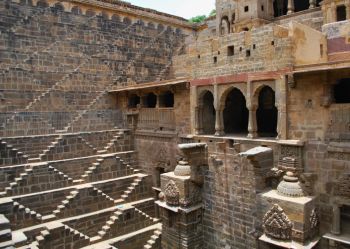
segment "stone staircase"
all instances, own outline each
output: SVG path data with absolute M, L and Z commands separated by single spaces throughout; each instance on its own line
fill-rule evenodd
M 89 167 L 87 171 L 85 171 L 83 175 L 81 177 L 82 180 L 86 181 L 97 169 L 104 161 L 104 158 L 103 157 L 99 157 L 95 160 L 98 162 L 94 162 L 91 167 Z
M 131 195 L 137 188 L 143 180 L 144 176 L 137 176 L 133 182 L 124 192 L 121 196 L 121 199 L 125 201 L 125 202 L 129 202 L 127 201 L 129 200 Z
M 52 150 L 63 140 L 63 136 L 61 134 L 59 137 L 55 138 L 53 142 L 51 142 L 51 144 L 40 154 L 39 155 L 39 160 L 42 161 L 45 156 Z
M 119 211 L 115 211 L 108 221 L 106 223 L 98 233 L 98 236 L 97 236 L 91 239 L 97 241 L 102 239 L 109 231 L 110 230 L 112 225 L 115 224 L 115 223 L 123 213 L 122 212 L 118 210 Z
M 121 149 L 117 147 L 119 146 L 118 145 L 119 141 L 123 142 L 123 138 L 125 134 L 124 135 L 124 131 L 120 131 L 119 130 L 118 135 L 114 136 L 107 144 L 104 148 L 103 150 L 99 150 L 98 153 L 110 153 L 114 151 L 114 152 L 119 150 Z M 116 147 L 115 149 L 113 151 L 113 147 Z
M 20 194 L 27 194 L 34 191 L 31 191 L 23 185 L 23 182 L 31 182 L 39 180 L 42 173 L 40 167 L 40 166 L 32 168 L 28 166 L 30 168 L 26 168 L 24 173 L 20 173 L 20 176 L 15 178 L 15 181 L 11 182 L 8 187 L 5 188 L 5 192 L 0 193 L 0 196 L 14 196 Z M 60 179 L 59 180 L 55 179 L 55 185 L 63 187 L 69 186 L 73 184 L 73 179 L 68 176 L 62 172 L 51 166 L 44 165 L 45 171 L 45 177 L 41 184 L 47 183 L 47 189 L 51 189 L 49 183 L 52 182 L 55 177 Z M 40 190 L 46 190 L 45 187 Z M 62 184 L 58 184 L 59 181 Z
M 127 70 L 145 66 L 143 59 L 151 49 L 150 57 L 159 61 L 152 65 L 150 76 L 144 76 L 150 78 L 157 76 L 158 68 L 166 67 L 159 73 L 159 77 L 166 73 L 171 65 L 155 54 L 161 54 L 168 58 L 173 52 L 175 42 L 170 44 L 162 45 L 162 40 L 170 39 L 166 30 L 140 34 L 135 28 L 144 28 L 137 23 L 124 23 L 120 21 L 106 20 L 106 27 L 100 27 L 101 21 L 97 14 L 91 17 L 66 12 L 61 15 L 59 8 L 30 6 L 28 1 L 0 1 L 0 15 L 6 15 L 0 24 L 1 33 L 9 37 L 0 38 L 1 51 L 7 51 L 5 62 L 0 65 L 3 77 L 3 83 L 16 94 L 13 103 L 5 103 L 6 115 L 1 117 L 2 126 L 0 130 L 0 177 L 1 181 L 0 210 L 8 220 L 7 225 L 2 225 L 0 216 L 0 243 L 10 241 L 9 234 L 23 233 L 26 238 L 23 245 L 13 243 L 20 248 L 55 248 L 82 248 L 106 241 L 105 246 L 95 248 L 116 248 L 108 240 L 131 233 L 137 230 L 148 228 L 150 232 L 156 228 L 149 228 L 157 220 L 137 207 L 135 202 L 153 202 L 151 188 L 147 185 L 149 176 L 141 173 L 134 165 L 138 165 L 134 151 L 131 131 L 114 129 L 115 127 L 124 128 L 124 122 L 117 123 L 109 111 L 114 108 L 114 104 L 108 102 L 107 94 L 115 85 L 133 81 L 143 81 L 144 75 L 140 72 L 135 76 Z M 128 51 L 114 51 L 124 42 L 139 40 L 143 49 L 126 45 Z M 96 36 L 102 38 L 98 43 L 89 38 Z M 6 41 L 12 38 L 16 46 L 8 45 Z M 8 24 L 5 21 L 18 19 Z M 63 122 L 58 122 L 60 117 L 64 117 Z M 128 209 L 122 210 L 121 205 Z
M 159 222 L 159 219 L 158 218 L 154 218 L 147 214 L 141 210 L 135 207 L 135 212 L 136 212 L 143 216 L 144 217 L 146 218 L 144 219 L 150 220 L 150 221 L 155 223 Z
M 165 66 L 160 72 L 157 77 L 155 81 L 157 82 L 158 81 L 162 81 L 166 72 L 169 70 L 173 62 L 174 61 L 170 60 L 169 61 Z M 183 49 L 185 48 L 185 44 L 181 44 L 176 50 L 175 52 L 175 56 L 178 56 Z
M 144 246 L 143 249 L 151 249 L 160 248 L 161 232 L 161 230 L 158 230 L 158 229 L 154 231 L 154 233 Z
M 14 248 L 14 244 L 12 240 L 12 236 L 10 224 L 9 220 L 4 216 L 5 215 L 0 214 L 0 248 Z
M 0 161 L 0 166 L 3 165 L 11 165 L 22 164 L 27 163 L 28 160 L 28 156 L 24 155 L 24 153 L 15 148 L 11 145 L 7 144 L 7 142 L 0 139 L 0 152 L 1 156 Z
M 22 213 L 25 215 L 23 216 L 31 217 L 33 219 L 40 221 L 42 220 L 42 215 L 31 209 L 15 201 L 14 203 L 13 201 L 13 209 L 17 211 L 18 213 Z
M 70 131 L 72 126 L 80 120 L 89 110 L 93 109 L 93 106 L 100 100 L 105 96 L 107 95 L 109 90 L 111 89 L 109 88 L 115 84 L 114 82 L 113 82 L 106 87 L 105 90 L 98 94 L 89 104 L 84 110 L 79 112 L 68 124 L 63 130 L 56 130 L 57 133 L 64 133 Z
M 54 216 L 59 217 L 65 208 L 68 207 L 70 202 L 79 195 L 79 191 L 74 190 L 73 192 L 72 190 L 68 196 L 66 196 L 65 200 L 62 201 L 60 205 L 57 206 L 57 207 L 52 213 Z

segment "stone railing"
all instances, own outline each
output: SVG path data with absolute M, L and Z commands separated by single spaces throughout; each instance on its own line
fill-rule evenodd
M 176 127 L 175 122 L 175 114 L 173 108 L 162 108 L 158 109 L 152 108 L 142 108 L 139 112 L 138 122 L 137 127 L 138 129 L 151 130 L 163 130 L 170 131 L 175 130 Z

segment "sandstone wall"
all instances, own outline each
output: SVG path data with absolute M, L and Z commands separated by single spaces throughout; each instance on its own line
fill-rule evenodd
M 292 50 L 292 41 L 288 34 L 288 29 L 282 27 L 274 24 L 270 24 L 250 31 L 229 34 L 224 36 L 220 36 L 200 39 L 189 45 L 185 55 L 178 56 L 174 57 L 175 75 L 186 75 L 193 78 L 204 78 L 221 75 L 229 75 L 247 72 L 268 71 L 273 71 L 282 70 L 290 67 L 293 63 Z M 232 49 L 230 53 L 229 49 L 229 45 Z
M 48 7 L 32 6 L 24 4 L 18 4 L 11 1 L 1 1 L 0 6 L 0 24 L 1 36 L 0 41 L 2 74 L 0 75 L 1 113 L 2 132 L 4 136 L 29 135 L 53 133 L 58 130 L 68 131 L 93 130 L 111 128 L 119 124 L 109 119 L 113 114 L 105 111 L 112 111 L 116 108 L 114 100 L 107 94 L 107 90 L 115 86 L 153 81 L 160 78 L 167 79 L 171 77 L 171 58 L 182 49 L 185 35 L 188 31 L 177 23 L 168 25 L 149 18 L 146 20 L 117 13 L 107 16 L 93 10 L 83 13 L 74 11 L 70 12 L 59 4 Z M 109 128 L 100 124 L 107 123 Z

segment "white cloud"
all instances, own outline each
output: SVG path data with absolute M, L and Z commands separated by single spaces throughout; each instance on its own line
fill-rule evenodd
M 127 0 L 127 2 L 143 7 L 154 9 L 163 12 L 179 16 L 186 18 L 190 18 L 194 16 L 201 15 L 208 15 L 211 11 L 211 10 L 215 8 L 215 0 Z

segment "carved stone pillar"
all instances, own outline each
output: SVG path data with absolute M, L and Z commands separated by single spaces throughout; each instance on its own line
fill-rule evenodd
M 331 22 L 336 22 L 337 20 L 337 7 L 335 3 L 336 2 L 332 2 L 331 5 L 331 11 L 332 15 Z
M 331 233 L 337 235 L 341 234 L 340 233 L 340 209 L 338 205 L 333 205 L 333 217 Z
M 346 1 L 345 5 L 346 9 L 346 19 L 350 19 L 350 1 L 348 1 L 350 0 Z
M 295 8 L 294 5 L 294 0 L 288 0 L 288 8 L 287 6 L 288 10 L 287 14 L 290 14 L 294 13 Z
M 200 128 L 199 121 L 199 112 L 200 114 L 199 106 L 196 106 L 195 109 L 195 118 L 194 122 L 195 120 L 194 126 L 195 130 L 195 134 L 198 135 L 199 133 Z
M 257 133 L 257 123 L 256 114 L 257 106 L 255 105 L 251 106 L 248 106 L 249 114 L 248 131 L 248 138 L 256 138 L 258 134 Z
M 324 107 L 329 107 L 331 104 L 333 100 L 332 97 L 332 85 L 330 84 L 330 80 L 328 75 L 326 72 L 323 77 L 325 79 L 323 83 L 323 93 L 321 101 L 321 105 Z
M 223 109 L 219 108 L 217 109 L 216 110 L 215 130 L 215 134 L 216 136 L 220 136 L 224 134 L 223 116 Z
M 315 8 L 316 6 L 316 0 L 309 0 L 309 9 Z
M 276 80 L 276 102 L 275 104 L 278 110 L 278 118 L 277 127 L 278 139 L 287 139 L 288 135 L 287 108 L 287 93 L 288 89 L 287 86 L 286 77 L 282 76 L 281 75 L 281 79 Z

